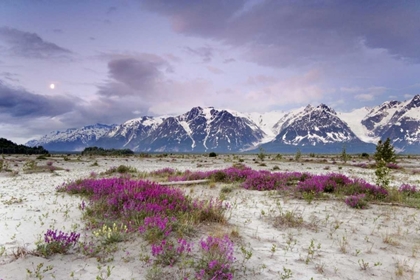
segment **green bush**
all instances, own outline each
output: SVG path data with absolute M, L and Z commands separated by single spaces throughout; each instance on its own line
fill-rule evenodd
M 210 152 L 209 155 L 209 157 L 215 157 L 218 155 L 214 152 Z

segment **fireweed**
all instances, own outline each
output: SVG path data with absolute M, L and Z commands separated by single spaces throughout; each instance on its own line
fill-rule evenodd
M 232 266 L 235 260 L 234 253 L 234 244 L 226 234 L 223 238 L 208 236 L 207 238 L 200 241 L 200 246 L 201 256 L 198 261 L 196 269 L 197 268 L 196 279 L 233 279 L 233 268 Z
M 45 257 L 50 256 L 54 254 L 62 254 L 67 253 L 70 249 L 76 245 L 81 235 L 75 232 L 67 233 L 60 231 L 48 229 L 44 236 L 44 242 L 39 242 L 35 251 L 39 254 Z
M 122 227 L 116 227 L 115 231 L 137 232 L 150 242 L 152 253 L 156 263 L 163 265 L 174 265 L 180 258 L 188 256 L 194 246 L 183 239 L 179 239 L 175 242 L 175 236 L 182 237 L 186 235 L 179 231 L 185 224 L 192 225 L 204 222 L 225 223 L 224 210 L 230 206 L 219 200 L 197 200 L 185 195 L 180 188 L 163 186 L 149 181 L 139 180 L 132 180 L 128 178 L 83 179 L 58 187 L 57 190 L 74 194 L 79 194 L 87 198 L 87 204 L 83 201 L 80 209 L 84 211 L 84 216 L 89 222 L 88 227 L 99 229 L 105 224 L 109 224 L 116 220 Z M 350 207 L 365 208 L 367 200 L 382 199 L 388 197 L 388 191 L 384 188 L 370 184 L 360 179 L 352 179 L 340 174 L 313 175 L 308 173 L 294 172 L 279 172 L 257 171 L 245 166 L 235 166 L 221 170 L 201 171 L 186 171 L 182 173 L 169 168 L 162 169 L 148 174 L 149 176 L 162 177 L 167 176 L 169 181 L 180 181 L 202 179 L 209 179 L 215 182 L 233 183 L 238 182 L 243 189 L 263 191 L 270 190 L 287 191 L 300 197 L 306 193 L 320 194 L 325 193 L 348 196 L 345 201 Z M 192 267 L 196 270 L 195 279 L 232 279 L 234 269 L 233 242 L 226 236 L 222 238 L 210 236 L 201 240 L 197 259 Z M 400 192 L 412 192 L 413 187 L 400 187 Z M 92 244 L 86 244 L 86 250 L 95 255 Z M 109 231 L 107 226 L 104 234 Z
M 104 179 L 88 179 L 76 181 L 69 184 L 58 187 L 58 191 L 64 191 L 74 194 L 80 194 L 89 198 L 89 204 L 84 206 L 85 215 L 90 218 L 91 226 L 96 227 L 104 221 L 118 221 L 124 224 L 132 231 L 138 229 L 142 232 L 152 228 L 158 228 L 163 231 L 164 236 L 170 234 L 166 231 L 172 232 L 173 221 L 183 221 L 187 220 L 193 223 L 208 221 L 220 222 L 225 220 L 224 215 L 224 211 L 228 205 L 218 200 L 212 200 L 208 201 L 196 200 L 184 195 L 183 191 L 177 188 L 164 186 L 148 181 L 119 178 L 106 178 Z M 165 222 L 165 229 L 160 229 L 159 227 L 160 223 L 155 219 L 168 219 L 171 223 Z
M 175 244 L 173 234 L 179 233 L 179 226 L 186 224 L 197 224 L 203 222 L 225 222 L 224 211 L 229 206 L 220 200 L 196 200 L 184 195 L 181 189 L 164 186 L 147 181 L 138 181 L 121 178 L 90 179 L 80 180 L 58 187 L 57 190 L 81 195 L 88 198 L 88 203 L 82 202 L 80 208 L 85 212 L 85 216 L 90 223 L 87 227 L 100 228 L 93 231 L 93 235 L 108 243 L 115 240 L 114 236 L 119 232 L 133 231 L 138 232 L 151 243 L 152 254 L 156 259 L 156 263 L 164 265 L 173 265 L 181 257 L 188 256 L 193 246 L 184 239 L 178 239 Z M 228 237 L 221 239 L 210 237 L 201 242 L 202 257 L 199 262 L 198 280 L 213 274 L 212 279 L 231 279 L 233 270 L 231 266 L 233 262 L 233 244 Z M 82 250 L 91 255 L 98 254 L 97 247 L 92 243 L 84 243 Z M 114 225 L 113 227 L 101 226 L 112 220 L 120 222 L 121 226 Z
M 163 240 L 157 244 L 152 244 L 151 248 L 152 254 L 156 259 L 156 264 L 168 265 L 173 266 L 181 257 L 186 257 L 190 254 L 192 250 L 193 244 L 186 241 L 185 239 L 179 238 L 176 243 L 171 240 Z
M 398 191 L 408 196 L 413 196 L 420 195 L 420 190 L 417 189 L 416 186 L 411 185 L 407 184 L 404 184 L 399 187 Z
M 362 209 L 366 208 L 367 204 L 366 200 L 365 199 L 365 194 L 359 194 L 357 195 L 353 195 L 349 196 L 345 199 L 345 203 L 352 208 L 361 209 Z
M 322 175 L 314 175 L 306 173 L 296 172 L 280 172 L 258 171 L 243 166 L 239 168 L 231 167 L 226 169 L 209 171 L 204 172 L 200 171 L 195 172 L 185 171 L 182 175 L 169 177 L 168 181 L 179 181 L 201 179 L 214 179 L 215 175 L 219 178 L 223 178 L 223 182 L 229 183 L 234 182 L 241 182 L 241 186 L 246 189 L 264 191 L 269 190 L 290 191 L 298 193 L 310 193 L 317 195 L 324 193 L 334 193 L 344 195 L 353 195 L 362 193 L 366 195 L 366 199 L 383 199 L 388 195 L 388 191 L 382 187 L 370 184 L 361 179 L 351 179 L 344 175 L 334 173 Z

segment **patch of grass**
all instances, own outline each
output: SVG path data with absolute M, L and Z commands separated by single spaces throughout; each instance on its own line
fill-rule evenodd
M 288 211 L 282 212 L 276 218 L 275 216 L 274 225 L 276 227 L 287 227 L 298 228 L 304 225 L 304 221 L 301 213 L 296 210 L 291 210 L 293 211 L 286 210 Z

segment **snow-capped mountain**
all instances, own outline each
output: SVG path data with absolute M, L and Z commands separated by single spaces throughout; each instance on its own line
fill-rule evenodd
M 103 135 L 94 145 L 99 146 L 105 148 L 127 148 L 131 149 L 136 150 L 142 141 L 149 136 L 152 131 L 153 131 L 164 121 L 165 117 L 152 117 L 146 116 L 144 117 L 138 118 L 127 121 L 125 123 L 116 126 Z
M 137 149 L 139 151 L 150 151 L 195 152 L 209 151 L 230 152 L 236 152 L 253 146 L 265 137 L 265 133 L 254 123 L 246 117 L 227 110 L 218 110 L 211 107 L 205 108 L 195 107 L 186 113 L 175 117 L 168 117 L 154 130 L 150 134 Z
M 352 152 L 356 147 L 358 148 L 362 145 L 367 145 L 361 141 L 344 121 L 340 119 L 335 111 L 323 103 L 316 107 L 309 105 L 302 110 L 285 115 L 275 126 L 279 128 L 279 132 L 275 139 L 262 147 L 270 151 L 274 151 L 281 147 L 284 149 L 295 150 L 299 147 L 304 150 L 313 150 L 316 146 L 318 151 L 335 153 L 340 151 L 343 147 Z
M 368 136 L 373 137 L 377 137 L 381 138 L 385 131 L 389 128 L 390 122 L 396 112 L 402 108 L 402 102 L 398 101 L 387 101 L 379 106 L 372 108 L 368 114 L 362 119 L 361 123 L 368 131 Z
M 315 107 L 310 105 L 287 112 L 249 113 L 241 113 L 234 110 L 196 107 L 185 113 L 177 116 L 145 117 L 130 120 L 120 125 L 108 126 L 99 124 L 78 129 L 71 129 L 61 132 L 53 132 L 36 141 L 31 141 L 26 144 L 34 147 L 41 145 L 52 151 L 60 151 L 81 150 L 89 145 L 107 148 L 128 148 L 135 151 L 154 152 L 204 152 L 208 151 L 229 152 L 237 152 L 255 150 L 262 146 L 267 152 L 296 152 L 297 148 L 304 152 L 338 153 L 345 147 L 348 152 L 372 152 L 378 140 L 390 137 L 397 150 L 412 153 L 420 153 L 420 94 L 405 102 L 389 101 L 372 108 L 362 108 L 346 113 L 338 113 L 323 103 Z
M 391 110 L 388 111 L 388 115 L 393 113 L 388 123 L 382 126 L 383 127 L 381 139 L 389 138 L 392 139 L 392 143 L 396 149 L 410 153 L 420 153 L 420 95 L 416 95 L 413 99 L 400 103 Z
M 39 146 L 43 146 L 45 149 L 53 151 L 78 151 L 82 150 L 86 147 L 93 145 L 100 138 L 111 129 L 115 126 L 113 125 L 96 124 L 92 125 L 85 126 L 81 128 L 71 128 L 64 131 L 54 131 L 42 137 L 38 140 L 32 140 L 26 143 L 26 145 L 32 147 Z

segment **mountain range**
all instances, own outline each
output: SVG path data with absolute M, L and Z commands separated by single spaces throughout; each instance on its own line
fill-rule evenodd
M 420 94 L 411 99 L 406 101 L 389 101 L 372 108 L 360 108 L 348 113 L 337 112 L 325 104 L 314 106 L 309 105 L 289 112 L 243 113 L 227 109 L 222 109 L 195 107 L 183 114 L 176 116 L 164 116 L 156 117 L 146 116 L 130 120 L 118 125 L 95 124 L 83 127 L 51 132 L 37 140 L 31 140 L 25 145 L 32 146 L 41 146 L 51 151 L 77 151 L 89 146 L 108 148 L 128 148 L 138 152 L 238 152 L 255 151 L 262 147 L 266 152 L 281 153 L 294 153 L 299 149 L 303 152 L 330 153 L 338 153 L 345 147 L 348 153 L 374 152 L 377 141 L 389 137 L 397 152 L 420 153 Z

